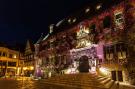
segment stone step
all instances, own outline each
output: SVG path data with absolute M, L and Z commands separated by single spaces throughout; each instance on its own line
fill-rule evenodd
M 84 78 L 77 78 L 79 79 L 75 78 L 77 79 L 73 79 L 67 78 L 69 79 L 49 79 L 45 81 L 60 81 L 58 80 L 62 81 L 61 80 L 65 81 L 63 80 L 68 81 L 84 81 L 82 80 L 90 82 L 95 80 L 96 79 Z
M 107 77 L 102 77 L 97 79 L 99 82 L 100 80 L 100 82 L 105 80 L 109 78 Z
M 86 81 L 88 80 L 84 81 L 69 81 L 65 80 L 53 81 L 48 81 L 50 80 L 46 81 L 47 82 L 57 83 L 61 83 L 74 84 L 80 84 L 80 83 L 88 85 L 87 84 L 89 85 L 92 84 L 101 84 L 99 82 L 95 81 L 88 81 L 90 80 Z
M 100 83 L 95 81 L 96 82 L 92 81 L 88 82 L 90 81 L 70 81 L 70 82 L 66 80 L 61 80 L 59 81 L 45 81 L 48 82 L 53 83 L 64 84 L 73 85 L 80 86 L 84 85 L 82 86 L 94 86 L 92 85 L 97 86 L 101 87 L 101 84 Z
M 102 76 L 95 76 L 97 79 L 102 78 L 104 77 Z
M 118 89 L 118 87 L 117 82 L 114 82 L 114 83 L 111 87 L 110 89 Z
M 99 85 L 100 83 L 95 82 L 97 83 L 89 82 L 71 82 L 68 84 L 72 84 L 70 83 L 74 84 L 78 84 L 91 85 Z
M 106 88 L 111 88 L 115 82 L 116 81 L 112 80 L 107 83 L 105 85 Z
M 83 89 L 93 89 L 92 87 L 94 87 L 94 89 L 101 89 L 105 89 L 103 86 L 99 85 L 89 85 L 79 84 L 75 84 L 73 85 L 69 84 L 57 83 L 49 83 L 49 84 L 56 85 L 61 85 L 59 86 L 63 85 L 61 86 L 72 87 L 76 87 L 78 89 L 78 88 Z M 44 82 L 47 83 L 48 84 L 48 82 Z
M 108 78 L 104 80 L 99 83 L 105 84 L 109 82 L 110 80 L 111 82 L 111 78 Z
M 86 74 L 82 73 L 84 74 L 78 74 L 64 75 L 53 77 L 46 80 L 45 79 L 45 83 L 47 83 L 59 85 L 61 85 L 74 86 L 79 87 L 76 89 L 79 89 L 81 86 L 81 89 L 91 89 L 90 87 L 94 87 L 92 89 L 102 89 L 100 88 L 104 89 L 105 88 L 104 83 L 105 85 L 108 81 L 109 82 L 108 78 L 106 78 L 104 77 L 91 74 Z M 111 85 L 111 83 L 109 83 L 105 86 L 107 86 Z

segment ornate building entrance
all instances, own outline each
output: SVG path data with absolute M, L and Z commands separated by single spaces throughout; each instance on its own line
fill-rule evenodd
M 70 57 L 72 61 L 73 65 L 74 69 L 75 68 L 80 72 L 96 72 L 97 58 L 98 58 L 97 55 L 96 48 L 94 44 L 93 46 L 89 47 L 88 47 L 77 49 L 70 50 Z

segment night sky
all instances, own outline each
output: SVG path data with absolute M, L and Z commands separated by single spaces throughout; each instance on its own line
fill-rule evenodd
M 19 43 L 17 42 L 25 44 L 27 39 L 31 39 L 34 42 L 36 42 L 38 38 L 39 38 L 41 33 L 47 34 L 49 24 L 56 23 L 65 17 L 69 15 L 73 12 L 79 8 L 83 5 L 89 2 L 91 0 L 0 0 L 0 41 L 3 42 L 10 44 Z

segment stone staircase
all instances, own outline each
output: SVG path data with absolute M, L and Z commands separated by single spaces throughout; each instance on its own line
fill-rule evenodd
M 45 83 L 50 85 L 61 86 L 61 88 L 56 88 L 54 87 L 49 89 L 122 89 L 124 88 L 120 86 L 122 85 L 117 84 L 119 83 L 113 80 L 111 80 L 111 78 L 100 76 L 99 76 L 95 74 L 85 73 L 81 73 L 79 74 L 73 74 L 63 75 L 52 77 L 46 80 L 45 79 Z M 126 88 L 126 87 L 123 89 L 128 89 L 130 88 Z
M 102 84 L 106 87 L 104 88 L 111 89 L 118 89 L 118 83 L 110 78 L 101 76 L 97 76 L 97 80 Z

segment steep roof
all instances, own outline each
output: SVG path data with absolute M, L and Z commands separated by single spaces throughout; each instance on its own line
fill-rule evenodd
M 43 39 L 42 41 L 46 40 L 50 35 L 50 33 L 48 33 Z
M 39 44 L 44 38 L 44 34 L 42 32 L 40 37 L 35 44 Z
M 80 9 L 79 9 L 70 15 L 65 18 L 64 19 L 64 20 L 59 21 L 55 26 L 53 33 L 53 34 L 63 31 L 67 29 L 69 29 L 73 27 L 82 21 L 86 19 L 90 19 L 106 10 L 107 10 L 111 7 L 118 4 L 123 1 L 125 0 L 92 0 L 92 1 L 87 4 L 87 5 L 80 7 Z M 98 4 L 99 5 L 101 5 L 101 8 L 99 9 L 97 9 Z M 58 26 L 57 24 L 60 22 L 60 23 Z
M 31 40 L 27 40 L 25 51 L 25 53 L 32 53 L 36 50 L 35 49 L 34 45 Z

